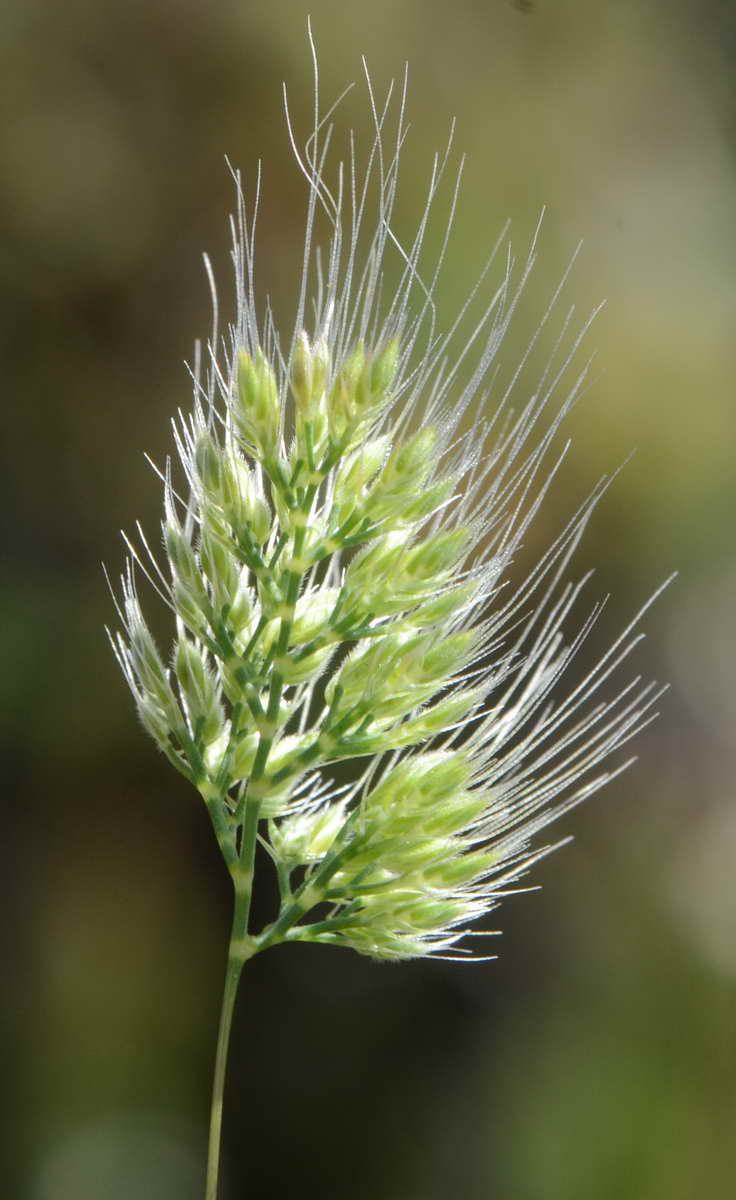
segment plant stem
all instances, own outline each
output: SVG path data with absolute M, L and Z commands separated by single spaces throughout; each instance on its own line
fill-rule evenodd
M 274 668 L 271 675 L 268 703 L 265 718 L 268 728 L 262 728 L 246 796 L 241 848 L 239 857 L 227 841 L 220 841 L 235 887 L 235 902 L 217 1044 L 210 1123 L 207 1175 L 205 1200 L 217 1200 L 224 1088 L 230 1035 L 236 997 L 243 964 L 261 947 L 248 935 L 248 929 L 261 798 L 255 789 L 262 781 L 277 725 L 285 680 L 278 668 Z M 282 617 L 276 652 L 281 658 L 287 653 L 302 570 L 287 570 L 286 615 Z M 312 484 L 307 490 L 300 507 L 308 519 L 317 489 Z M 305 529 L 302 525 L 294 532 L 294 558 L 298 560 L 304 545 Z M 262 617 L 243 657 L 248 655 L 265 623 Z M 274 558 L 274 564 L 286 540 L 280 538 Z
M 247 934 L 247 925 L 250 896 L 250 889 L 236 892 L 232 931 L 230 940 L 219 1026 L 214 1075 L 210 1122 L 205 1200 L 217 1200 L 224 1087 L 233 1014 L 241 972 L 245 962 L 255 953 L 255 948 Z

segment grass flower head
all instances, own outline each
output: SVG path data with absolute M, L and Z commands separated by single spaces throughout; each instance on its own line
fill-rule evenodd
M 627 763 L 603 764 L 649 720 L 658 690 L 629 680 L 607 691 L 612 675 L 638 639 L 630 625 L 594 668 L 562 693 L 560 682 L 593 624 L 597 607 L 568 636 L 565 632 L 582 584 L 565 581 L 570 558 L 607 483 L 602 480 L 518 587 L 509 590 L 505 578 L 566 451 L 555 450 L 558 427 L 584 384 L 585 368 L 567 385 L 582 333 L 570 336 L 567 317 L 550 359 L 532 376 L 533 352 L 555 309 L 552 302 L 506 386 L 492 388 L 499 352 L 534 265 L 537 238 L 519 267 L 502 238 L 449 330 L 440 330 L 434 301 L 457 190 L 450 184 L 449 220 L 434 263 L 425 263 L 424 238 L 447 170 L 448 153 L 432 163 L 425 210 L 408 242 L 394 232 L 394 210 L 405 127 L 405 91 L 379 104 L 368 82 L 375 136 L 362 172 L 352 144 L 347 161 L 328 173 L 332 128 L 316 104 L 313 130 L 302 153 L 291 138 L 307 192 L 306 232 L 295 323 L 285 338 L 255 296 L 255 230 L 261 179 L 248 206 L 237 174 L 239 205 L 232 227 L 237 310 L 233 326 L 195 359 L 192 410 L 174 423 L 178 466 L 161 471 L 164 493 L 163 564 L 140 535 L 122 581 L 121 628 L 113 643 L 144 726 L 174 767 L 195 785 L 205 804 L 234 886 L 235 912 L 228 972 L 232 996 L 243 961 L 274 943 L 299 940 L 341 945 L 382 960 L 468 954 L 463 937 L 548 849 L 537 838 L 554 819 L 602 786 Z M 266 929 L 249 928 L 257 843 L 272 858 L 281 892 L 280 909 Z M 146 624 L 136 586 L 143 571 L 172 612 L 173 647 L 160 652 Z M 346 760 L 360 762 L 349 781 L 334 766 Z M 221 1089 L 227 1028 L 217 1057 Z
M 501 585 L 562 458 L 548 461 L 557 428 L 582 386 L 584 368 L 540 434 L 581 335 L 558 361 L 550 361 L 519 409 L 511 409 L 512 394 L 522 391 L 522 368 L 493 405 L 485 387 L 534 262 L 535 244 L 518 276 L 509 254 L 496 287 L 486 296 L 487 269 L 473 291 L 486 299 L 472 336 L 452 361 L 447 353 L 455 331 L 437 332 L 433 297 L 440 263 L 428 280 L 420 265 L 423 238 L 447 159 L 434 162 L 427 204 L 412 244 L 401 245 L 391 226 L 405 126 L 403 94 L 392 143 L 385 132 L 390 98 L 380 112 L 371 91 L 376 136 L 362 181 L 353 156 L 331 192 L 322 169 L 331 130 L 317 117 L 304 156 L 296 155 L 308 186 L 306 245 L 296 327 L 284 343 L 268 309 L 259 321 L 254 286 L 254 224 L 247 219 L 242 190 L 232 239 L 239 308 L 223 345 L 212 340 L 205 370 L 196 365 L 193 410 L 174 425 L 186 493 L 176 489 L 170 463 L 163 474 L 165 566 L 131 545 L 115 648 L 146 730 L 203 797 L 238 895 L 251 892 L 256 837 L 267 843 L 282 884 L 283 912 L 273 927 L 247 941 L 250 952 L 281 939 L 339 943 L 384 959 L 446 953 L 540 853 L 533 840 L 552 820 L 611 778 L 599 765 L 648 719 L 655 692 L 635 684 L 600 702 L 601 687 L 633 645 L 628 631 L 562 701 L 550 696 L 593 622 L 595 611 L 569 641 L 561 633 L 582 585 L 560 583 L 570 557 L 607 482 L 603 480 L 512 596 Z M 136 567 L 142 569 L 172 611 L 176 633 L 169 658 L 158 652 L 137 598 Z M 361 758 L 365 768 L 350 785 L 334 783 L 333 763 Z M 402 263 L 398 284 L 389 298 L 382 286 L 388 252 Z M 322 255 L 313 243 L 318 213 L 330 221 L 331 239 Z M 367 208 L 377 178 L 378 214 Z M 305 318 L 309 285 L 315 288 L 310 321 Z

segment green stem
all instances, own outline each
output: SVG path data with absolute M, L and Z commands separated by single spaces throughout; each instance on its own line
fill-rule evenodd
M 235 1001 L 243 965 L 260 948 L 248 933 L 248 928 L 261 798 L 257 790 L 262 781 L 277 724 L 284 684 L 283 677 L 277 669 L 272 669 L 266 717 L 267 729 L 262 729 L 246 796 L 241 849 L 239 858 L 230 845 L 221 843 L 235 884 L 235 904 L 217 1043 L 210 1123 L 208 1160 L 205 1200 L 217 1200 L 224 1087 L 229 1043 Z M 286 604 L 289 614 L 282 619 L 276 653 L 282 655 L 287 653 L 293 617 L 293 611 L 298 595 L 301 572 L 287 572 Z M 308 517 L 317 489 L 313 486 L 307 490 L 301 507 Z M 294 556 L 298 558 L 302 550 L 305 531 L 299 527 L 294 536 Z M 249 652 L 265 624 L 262 618 L 248 647 Z M 218 810 L 214 809 L 212 815 L 216 817 Z
M 247 913 L 249 906 L 250 888 L 236 893 L 232 930 L 230 940 L 219 1026 L 214 1075 L 210 1120 L 205 1200 L 217 1200 L 224 1088 L 232 1020 L 241 972 L 245 962 L 257 951 L 247 934 Z
M 299 919 L 323 899 L 327 884 L 334 875 L 344 864 L 357 853 L 361 845 L 358 839 L 344 846 L 339 845 L 339 833 L 335 850 L 328 855 L 313 876 L 306 878 L 293 894 L 290 903 L 283 908 L 277 920 L 265 929 L 254 941 L 257 950 L 261 951 L 283 940 Z

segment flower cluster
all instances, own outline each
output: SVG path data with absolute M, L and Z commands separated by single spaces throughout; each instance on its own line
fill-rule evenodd
M 287 345 L 279 339 L 269 308 L 259 321 L 256 307 L 253 230 L 241 201 L 232 241 L 239 311 L 226 339 L 213 335 L 207 368 L 196 367 L 193 409 L 174 426 L 182 483 L 168 464 L 163 477 L 165 567 L 133 544 L 120 607 L 123 629 L 113 641 L 143 724 L 165 755 L 202 796 L 235 887 L 237 935 L 232 952 L 242 959 L 281 940 L 321 940 L 389 960 L 462 951 L 459 940 L 541 853 L 533 839 L 547 824 L 611 777 L 599 764 L 647 721 L 656 692 L 633 681 L 603 701 L 599 691 L 636 640 L 628 631 L 562 700 L 553 690 L 590 628 L 595 612 L 567 643 L 561 632 L 580 589 L 562 581 L 567 564 L 605 482 L 594 491 L 520 586 L 509 596 L 503 578 L 562 458 L 550 459 L 557 428 L 583 382 L 583 371 L 540 434 L 541 418 L 553 405 L 578 342 L 544 368 L 519 407 L 510 408 L 511 395 L 526 385 L 520 369 L 492 406 L 485 386 L 533 263 L 534 247 L 518 278 L 508 256 L 500 283 L 482 304 L 470 339 L 452 360 L 449 351 L 457 329 L 438 335 L 433 297 L 438 271 L 421 272 L 422 243 L 447 158 L 434 164 L 427 207 L 413 241 L 402 245 L 392 226 L 403 127 L 403 100 L 392 152 L 385 148 L 386 111 L 374 103 L 376 140 L 362 181 L 351 159 L 349 190 L 339 169 L 335 195 L 326 185 L 325 153 L 329 135 L 318 117 L 300 164 L 309 188 L 304 271 L 294 333 Z M 281 887 L 281 910 L 267 929 L 252 934 L 248 925 L 257 841 L 267 846 Z M 171 657 L 163 658 L 142 615 L 135 579 L 142 569 L 173 611 L 175 632 Z M 326 255 L 314 249 L 319 220 L 329 224 Z M 389 253 L 400 266 L 390 295 L 384 280 Z M 360 763 L 349 782 L 334 765 L 345 759 Z M 314 316 L 305 320 L 306 294 L 315 283 Z M 371 226 L 368 214 L 377 194 L 378 220 Z M 484 296 L 485 271 L 471 300 Z

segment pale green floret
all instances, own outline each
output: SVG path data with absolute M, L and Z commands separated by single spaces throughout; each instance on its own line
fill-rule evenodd
M 242 704 L 246 686 L 246 671 L 240 655 L 236 653 L 227 661 L 223 663 L 220 672 L 223 691 L 231 705 Z
M 461 792 L 446 802 L 434 812 L 425 814 L 423 829 L 426 834 L 433 836 L 448 836 L 469 827 L 481 817 L 488 807 L 489 799 L 487 794 L 478 791 L 474 792 Z
M 343 715 L 353 710 L 374 720 L 399 719 L 432 698 L 451 677 L 467 660 L 475 640 L 472 631 L 449 635 L 441 641 L 426 633 L 388 635 L 366 645 L 362 644 L 346 661 L 341 669 L 330 681 L 326 690 L 326 701 L 334 706 L 338 715 Z
M 434 684 L 436 689 L 444 681 L 448 679 L 468 663 L 478 636 L 475 630 L 468 630 L 447 635 L 441 640 L 429 633 L 410 635 L 409 652 L 404 661 L 404 667 L 411 678 L 419 685 Z
M 408 822 L 396 821 L 395 832 L 383 831 L 365 840 L 362 851 L 351 860 L 351 875 L 345 874 L 345 881 L 342 885 L 346 899 L 353 895 L 374 894 L 370 874 L 372 866 L 378 861 L 389 874 L 389 879 L 383 882 L 391 885 L 390 890 L 392 894 L 396 891 L 394 884 L 409 875 L 413 875 L 430 865 L 447 859 L 455 848 L 450 838 L 428 838 L 419 827 L 411 828 Z M 382 887 L 375 892 L 385 892 L 388 888 Z
M 345 585 L 346 606 L 361 607 L 377 616 L 395 615 L 413 608 L 424 601 L 425 607 L 413 624 L 426 626 L 442 622 L 460 609 L 462 596 L 470 595 L 477 587 L 461 593 L 459 589 L 440 596 L 434 595 L 450 576 L 465 552 L 469 537 L 469 530 L 463 528 L 444 534 L 438 534 L 415 547 L 411 547 L 411 539 L 408 530 L 395 531 L 380 538 L 354 559 L 346 572 Z
M 498 861 L 499 855 L 485 852 L 468 851 L 459 856 L 426 868 L 423 873 L 423 881 L 427 887 L 443 890 L 453 890 L 485 877 Z
M 197 636 L 203 635 L 210 624 L 212 613 L 212 606 L 205 579 L 189 539 L 175 526 L 169 523 L 165 530 L 165 541 L 172 572 L 172 597 L 175 608 L 185 625 Z
M 330 368 L 330 354 L 325 341 L 321 339 L 311 347 L 306 332 L 302 331 L 298 339 L 291 365 L 290 384 L 295 403 L 297 457 L 306 462 L 312 471 L 316 465 L 316 460 L 326 445 L 328 431 L 326 387 Z
M 421 543 L 408 554 L 403 570 L 407 580 L 413 583 L 435 585 L 444 580 L 466 551 L 470 537 L 470 530 L 462 527 L 453 531 L 438 534 Z
M 408 531 L 393 531 L 383 535 L 367 545 L 353 558 L 346 572 L 344 586 L 347 595 L 353 595 L 357 597 L 366 591 L 371 592 L 378 586 L 385 586 L 389 578 L 394 578 L 407 554 Z
M 416 719 L 414 726 L 415 733 L 427 737 L 443 731 L 459 723 L 474 709 L 478 706 L 485 696 L 485 690 L 480 688 L 457 691 L 441 699 L 421 713 Z
M 265 654 L 274 649 L 280 638 L 283 618 L 289 619 L 288 647 L 320 641 L 325 643 L 313 647 L 312 652 L 304 657 L 288 654 L 281 656 L 279 662 L 281 671 L 293 683 L 307 679 L 334 649 L 334 639 L 330 632 L 330 620 L 339 595 L 339 589 L 327 586 L 301 596 L 293 609 L 288 606 L 277 607 L 262 629 L 259 640 L 260 651 Z
M 225 464 L 222 452 L 216 444 L 209 432 L 205 431 L 200 434 L 195 450 L 194 461 L 204 496 L 212 500 L 217 504 L 221 504 L 225 488 L 224 475 Z
M 136 701 L 139 716 L 144 727 L 161 749 L 168 748 L 170 735 L 179 724 L 182 718 L 179 713 L 179 719 L 172 728 L 170 717 L 153 698 L 145 693 L 140 693 Z
M 407 554 L 407 533 L 403 531 L 386 534 L 367 546 L 350 564 L 346 572 L 344 584 L 344 604 L 346 609 L 372 613 L 377 617 L 389 616 L 403 611 L 414 602 L 413 597 L 407 597 L 399 582 L 402 578 L 402 566 Z
M 454 490 L 455 484 L 453 479 L 446 479 L 435 484 L 424 488 L 402 508 L 400 516 L 396 518 L 398 524 L 413 524 L 431 515 L 443 505 L 449 498 Z
M 396 377 L 400 351 L 399 338 L 392 338 L 382 351 L 375 355 L 371 361 L 367 377 L 365 372 L 361 384 L 363 391 L 362 403 L 365 408 L 374 405 L 383 406 L 385 396 L 389 394 Z
M 383 349 L 372 356 L 366 353 L 365 345 L 361 343 L 349 354 L 337 372 L 337 376 L 327 395 L 327 417 L 332 441 L 344 450 L 352 447 L 362 438 L 366 425 L 377 418 L 392 399 L 392 388 L 398 367 L 399 349 L 398 339 L 392 339 Z
M 178 641 L 174 658 L 174 669 L 195 736 L 205 744 L 215 741 L 222 734 L 224 723 L 224 714 L 215 677 L 210 669 L 200 648 L 183 635 Z
M 291 366 L 290 383 L 296 404 L 297 416 L 303 420 L 309 420 L 315 415 L 319 396 L 324 392 L 324 379 L 321 388 L 316 389 L 314 385 L 313 358 L 306 331 L 302 331 L 299 335 Z
M 309 745 L 311 740 L 309 735 L 294 735 L 283 736 L 280 741 L 274 745 L 269 758 L 269 772 L 275 773 L 292 764 L 297 760 L 301 752 Z
M 130 681 L 141 722 L 162 750 L 169 748 L 169 734 L 183 726 L 182 713 L 171 686 L 168 673 L 164 667 L 152 637 L 137 607 L 129 602 L 127 606 L 129 630 L 128 661 L 131 673 Z
M 472 766 L 461 751 L 433 751 L 405 758 L 363 797 L 357 816 L 349 861 L 333 877 L 329 894 L 352 914 L 345 928 L 340 927 L 340 942 L 378 957 L 412 957 L 427 950 L 416 938 L 428 934 L 443 935 L 459 921 L 478 915 L 478 903 L 466 889 L 485 877 L 496 861 L 491 854 L 475 851 L 467 834 L 489 804 L 488 794 L 471 788 Z
M 428 952 L 427 943 L 418 937 L 414 938 L 405 933 L 397 933 L 385 928 L 362 928 L 356 925 L 343 934 L 315 936 L 314 940 L 338 942 L 350 947 L 358 953 L 371 957 L 391 961 L 400 961 L 426 956 Z
M 471 774 L 470 766 L 461 752 L 434 751 L 407 758 L 389 772 L 365 797 L 361 807 L 364 815 L 384 816 L 398 806 L 412 807 L 426 803 L 440 803 L 468 784 Z
M 405 906 L 398 906 L 392 915 L 398 918 L 399 922 L 406 925 L 410 929 L 425 932 L 448 928 L 465 915 L 467 906 L 461 902 L 429 899 L 416 902 L 409 901 Z
M 210 587 L 216 608 L 220 611 L 225 604 L 231 605 L 238 592 L 240 577 L 240 568 L 220 537 L 210 528 L 205 527 L 202 531 L 199 542 L 199 555 L 201 567 Z
M 430 425 L 418 432 L 406 442 L 395 445 L 382 471 L 370 488 L 368 504 L 371 517 L 374 521 L 406 518 L 407 510 L 416 505 L 416 499 L 432 471 L 437 440 L 436 430 Z
M 244 729 L 234 733 L 230 722 L 226 722 L 224 727 L 218 738 L 206 746 L 203 755 L 203 762 L 211 777 L 215 778 L 221 770 L 226 770 L 230 780 L 236 782 L 248 778 L 253 765 L 259 739 L 257 732 Z
M 478 590 L 477 584 L 462 584 L 455 587 L 448 588 L 430 599 L 422 602 L 407 615 L 401 625 L 409 628 L 424 628 L 442 624 L 450 618 L 463 611 Z
M 392 339 L 382 350 L 373 355 L 365 355 L 360 372 L 356 377 L 353 395 L 353 403 L 356 420 L 361 425 L 381 413 L 391 397 L 391 390 L 396 374 L 399 355 L 398 339 Z
M 238 582 L 238 587 L 230 605 L 227 618 L 229 626 L 237 641 L 245 639 L 243 645 L 246 644 L 255 625 L 255 615 L 256 595 L 248 585 L 242 572 Z M 241 651 L 244 646 L 240 646 Z
M 466 790 L 472 772 L 462 753 L 440 752 L 423 753 L 409 758 L 391 770 L 377 786 L 364 797 L 359 810 L 357 827 L 361 833 L 361 849 L 352 863 L 353 868 L 368 865 L 373 861 L 380 861 L 384 867 L 402 874 L 447 859 L 448 855 L 465 847 L 452 839 L 480 815 L 488 801 L 486 796 Z M 380 855 L 376 855 L 375 842 L 381 845 Z
M 175 578 L 172 588 L 172 599 L 177 614 L 188 629 L 196 636 L 201 636 L 205 634 L 208 628 L 208 621 L 205 610 L 209 610 L 209 604 L 206 598 L 195 598 L 187 587 L 179 580 Z M 199 601 L 204 600 L 204 605 Z
M 245 733 L 236 743 L 231 762 L 231 771 L 233 779 L 237 781 L 246 780 L 251 773 L 259 741 L 259 735 L 254 731 L 249 733 Z
M 254 361 L 245 350 L 240 350 L 238 366 L 238 384 L 233 411 L 235 427 L 245 450 L 252 453 L 259 459 L 267 459 L 275 454 L 279 441 L 281 421 L 281 410 L 278 385 L 273 369 L 259 347 Z
M 295 866 L 311 864 L 324 858 L 333 845 L 338 834 L 345 822 L 345 804 L 336 803 L 324 806 L 315 812 L 300 813 L 271 823 L 270 832 L 272 846 L 282 860 Z
M 365 364 L 365 350 L 362 342 L 347 357 L 341 365 L 327 396 L 327 416 L 332 439 L 339 447 L 348 444 L 355 431 L 357 423 L 355 396 L 357 385 Z
M 318 589 L 303 594 L 297 601 L 290 638 L 290 644 L 295 645 L 309 642 L 327 630 L 340 593 L 340 588 L 324 585 Z
M 311 349 L 312 359 L 312 404 L 317 406 L 321 412 L 324 408 L 324 404 L 329 375 L 331 368 L 331 355 L 326 339 L 322 337 L 315 341 Z
M 457 692 L 421 710 L 418 714 L 397 724 L 393 718 L 375 722 L 375 728 L 351 740 L 352 753 L 363 755 L 416 745 L 463 722 L 483 699 L 485 692 L 481 689 Z
M 258 546 L 267 540 L 271 528 L 271 514 L 264 499 L 258 492 L 253 474 L 248 468 L 239 451 L 234 447 L 223 449 L 217 445 L 209 432 L 205 431 L 200 435 L 195 451 L 195 464 L 202 492 L 203 515 L 222 537 L 231 540 L 231 529 L 235 534 L 247 530 Z
M 316 679 L 325 668 L 334 652 L 334 646 L 327 645 L 319 648 L 299 661 L 291 659 L 281 664 L 281 672 L 286 683 L 293 685 L 305 683 Z
M 165 527 L 165 544 L 174 577 L 200 607 L 207 606 L 207 593 L 199 566 L 189 538 L 176 526 L 170 523 Z
M 140 616 L 136 614 L 136 621 L 131 621 L 129 647 L 132 666 L 139 684 L 143 691 L 153 699 L 164 709 L 176 704 L 167 673 L 150 632 Z
M 339 935 L 340 942 L 360 952 L 380 959 L 399 960 L 425 956 L 429 950 L 425 938 L 429 935 L 444 935 L 459 921 L 471 919 L 479 914 L 479 906 L 465 900 L 407 891 L 396 890 L 365 898 L 356 912 L 352 915 L 349 927 Z M 451 936 L 444 944 L 451 944 Z
M 228 722 L 218 738 L 206 746 L 203 757 L 206 768 L 215 777 L 219 771 L 225 769 L 231 784 L 247 780 L 252 770 L 260 736 L 253 730 L 242 729 L 234 735 Z
M 222 452 L 222 487 L 218 496 L 214 497 L 226 522 L 237 536 L 238 532 L 247 529 L 256 545 L 262 545 L 268 538 L 271 528 L 271 513 L 265 500 L 258 492 L 253 474 L 248 468 L 238 451 L 234 449 L 227 452 Z
M 362 511 L 365 506 L 368 486 L 385 462 L 390 446 L 390 438 L 386 435 L 367 440 L 355 451 L 344 459 L 335 476 L 333 509 L 335 526 L 340 527 L 356 509 Z

